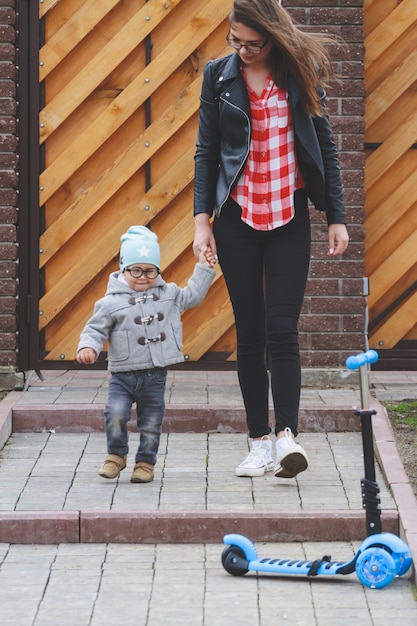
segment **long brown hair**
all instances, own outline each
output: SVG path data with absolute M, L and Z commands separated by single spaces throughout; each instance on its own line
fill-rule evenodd
M 300 30 L 294 23 L 289 14 L 281 5 L 281 0 L 235 0 L 229 18 L 230 23 L 237 22 L 255 30 L 274 44 L 271 53 L 273 78 L 276 84 L 283 88 L 287 88 L 288 82 L 288 73 L 292 74 L 300 87 L 302 100 L 306 112 L 314 116 L 321 116 L 324 112 L 317 95 L 317 89 L 319 84 L 325 87 L 330 79 L 335 77 L 329 53 L 324 45 L 329 44 L 341 43 L 337 37 L 318 33 L 307 33 Z

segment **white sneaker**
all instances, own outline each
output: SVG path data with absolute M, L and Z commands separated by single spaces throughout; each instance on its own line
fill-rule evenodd
M 306 470 L 308 466 L 308 458 L 306 453 L 302 447 L 294 441 L 290 428 L 285 428 L 285 437 L 281 438 L 276 441 L 277 460 L 274 471 L 275 477 L 286 478 L 292 478 L 301 472 Z
M 252 447 L 247 457 L 236 469 L 236 475 L 240 477 L 251 477 L 262 476 L 265 472 L 273 469 L 274 465 L 272 454 L 272 443 L 268 436 L 264 436 L 260 444 L 253 446 Z

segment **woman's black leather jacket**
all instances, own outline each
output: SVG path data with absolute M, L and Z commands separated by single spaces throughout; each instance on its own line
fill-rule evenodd
M 251 136 L 251 119 L 250 106 L 246 86 L 240 71 L 240 59 L 237 52 L 221 59 L 208 62 L 205 66 L 200 108 L 198 137 L 195 158 L 194 215 L 203 213 L 219 215 L 243 169 L 249 152 Z M 305 112 L 301 101 L 299 89 L 294 79 L 290 75 L 288 89 L 289 102 L 292 113 L 298 164 L 304 179 L 308 196 L 318 210 L 325 211 L 328 224 L 346 222 L 341 178 L 338 157 L 331 127 L 327 116 L 313 118 Z M 324 104 L 325 92 L 321 90 L 320 96 Z

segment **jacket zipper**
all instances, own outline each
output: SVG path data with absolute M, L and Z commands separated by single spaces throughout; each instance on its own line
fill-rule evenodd
M 224 205 L 227 199 L 230 195 L 231 190 L 241 170 L 243 164 L 246 160 L 249 154 L 250 148 L 251 126 L 251 122 L 249 117 L 245 111 L 236 105 L 227 100 L 221 96 L 219 98 L 229 105 L 235 108 L 243 113 L 247 120 L 249 129 L 250 131 L 248 136 L 247 147 L 246 153 L 241 163 L 237 173 L 229 186 L 226 196 L 219 206 L 218 215 L 219 216 Z

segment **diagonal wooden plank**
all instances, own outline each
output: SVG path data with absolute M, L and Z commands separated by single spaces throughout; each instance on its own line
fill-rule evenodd
M 383 237 L 389 232 L 397 221 L 401 220 L 403 215 L 407 212 L 410 206 L 417 202 L 417 190 L 416 179 L 410 176 L 399 185 L 395 187 L 382 204 L 374 211 L 366 217 L 365 225 L 366 237 L 366 244 L 368 252 Z
M 40 248 L 43 252 L 40 256 L 40 267 L 44 266 L 66 241 L 89 220 L 119 188 L 171 137 L 198 109 L 202 78 L 200 75 L 190 86 L 143 134 L 133 141 L 129 148 L 116 160 L 108 171 L 104 172 L 100 179 L 96 181 L 65 210 L 41 236 L 40 241 Z M 155 206 L 146 216 L 146 224 L 157 212 Z M 146 206 L 144 197 L 141 201 L 142 207 Z M 187 179 L 192 172 L 188 171 Z M 162 190 L 162 182 L 158 189 Z M 192 155 L 189 149 L 188 156 Z M 160 206 L 164 206 L 163 201 Z
M 49 11 L 56 5 L 61 1 L 59 0 L 42 0 L 42 2 L 39 2 L 39 14 L 40 18 L 44 17 L 47 13 Z
M 208 4 L 173 40 L 170 47 L 166 49 L 153 61 L 138 76 L 91 124 L 82 136 L 77 136 L 72 143 L 40 176 L 40 206 L 44 203 L 106 140 L 112 134 L 126 121 L 161 84 L 195 49 L 199 42 L 203 41 L 217 24 L 222 22 L 227 14 L 222 2 L 216 0 Z M 175 49 L 175 55 L 171 53 Z
M 385 18 L 365 39 L 365 68 L 378 59 L 378 57 L 384 53 L 391 43 L 399 39 L 417 20 L 416 4 L 415 0 L 403 0 L 392 13 Z
M 207 298 L 210 302 L 210 314 L 207 316 L 207 308 L 204 301 L 199 307 L 192 309 L 184 314 L 184 323 L 190 328 L 194 331 L 183 335 L 188 338 L 184 342 L 184 353 L 188 354 L 191 361 L 199 360 L 216 341 L 220 339 L 234 323 L 234 317 L 229 302 L 224 293 L 225 287 L 223 281 L 217 280 L 211 287 Z
M 384 81 L 367 96 L 365 118 L 367 128 L 369 128 L 380 116 L 384 114 L 387 110 L 417 79 L 417 50 L 414 50 L 388 78 Z
M 75 351 L 79 341 L 80 332 L 84 325 L 80 325 L 82 328 L 74 327 L 67 334 L 63 340 L 54 344 L 51 350 L 50 349 L 45 357 L 45 360 L 71 360 L 75 358 Z M 91 310 L 85 321 L 86 322 L 91 315 Z
M 112 8 L 118 4 L 120 0 L 85 0 L 83 4 L 45 44 L 41 49 L 39 53 L 39 75 L 40 81 L 43 81 L 48 75 L 65 57 L 103 18 Z
M 369 190 L 387 171 L 417 140 L 417 111 L 407 119 L 406 119 L 374 153 L 369 156 L 366 162 L 365 177 L 365 190 Z
M 138 205 L 139 210 L 143 210 L 147 212 L 149 220 L 151 219 L 164 209 L 194 178 L 194 162 L 195 146 L 193 143 L 186 151 L 181 154 L 176 162 L 155 183 L 139 200 Z
M 191 218 L 192 212 L 191 210 L 189 214 L 188 211 L 183 218 L 176 221 L 174 226 L 162 237 L 163 244 L 161 244 L 161 249 L 163 249 L 163 257 L 165 266 L 167 267 L 175 261 L 179 255 L 181 255 L 187 247 L 191 247 L 194 235 L 194 220 Z
M 403 242 L 402 245 L 397 248 L 394 253 L 387 258 L 369 277 L 370 285 L 369 306 L 373 307 L 385 294 L 401 277 L 405 273 L 415 266 L 417 258 L 416 252 L 417 248 L 417 231 L 413 231 Z
M 417 309 L 417 292 L 410 297 L 389 317 L 389 319 L 369 335 L 369 339 L 370 345 L 378 346 L 382 346 L 384 350 L 394 348 L 415 325 L 416 321 L 415 313 Z
M 169 13 L 182 0 L 172 0 L 168 3 L 160 0 L 150 0 L 143 8 L 136 13 L 120 31 L 91 59 L 78 75 L 71 80 L 40 112 L 40 143 L 44 142 L 59 126 L 132 51 Z
M 367 35 L 375 29 L 381 22 L 395 7 L 389 6 L 388 0 L 384 0 L 384 3 L 381 3 L 381 0 L 364 0 L 364 21 L 365 33 Z

